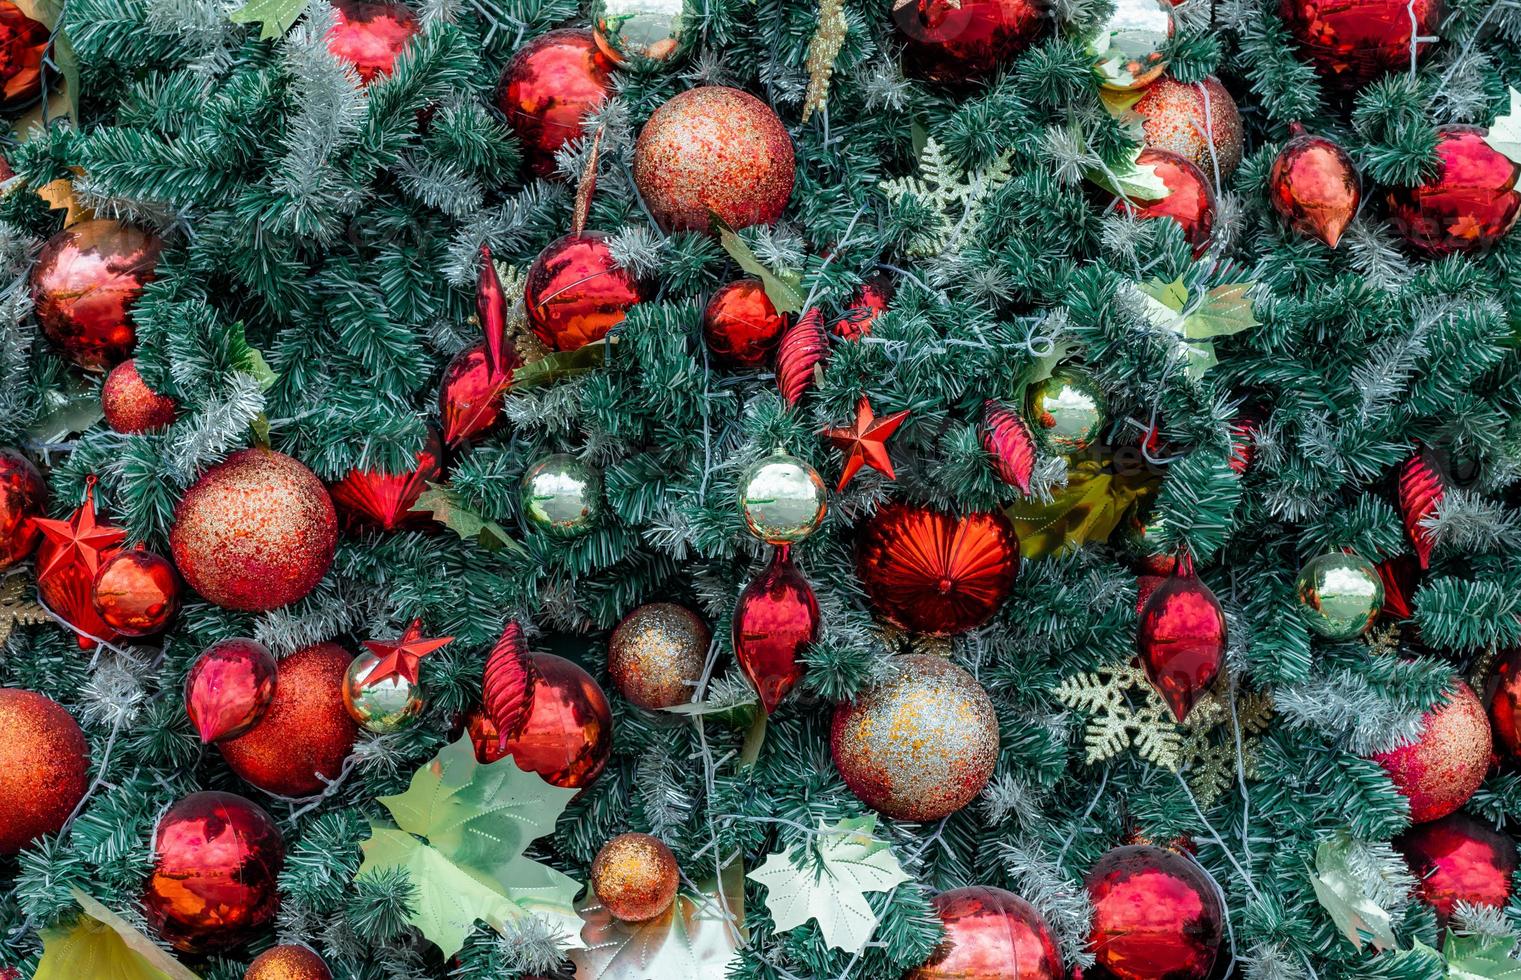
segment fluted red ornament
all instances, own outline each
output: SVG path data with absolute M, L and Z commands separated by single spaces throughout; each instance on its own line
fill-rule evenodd
M 952 635 L 980 626 L 992 618 L 1007 597 L 1019 572 L 1020 544 L 1011 523 L 998 511 L 976 512 L 957 517 L 926 506 L 890 503 L 866 520 L 859 530 L 856 548 L 858 575 L 876 613 L 895 626 L 918 633 Z
M 528 167 L 535 176 L 548 177 L 556 172 L 555 152 L 568 142 L 584 134 L 583 116 L 600 105 L 611 91 L 613 63 L 600 51 L 590 30 L 562 29 L 540 34 L 517 52 L 504 68 L 496 94 L 496 102 L 523 147 Z
M 1036 456 L 1035 442 L 1028 426 L 1021 414 L 996 400 L 989 399 L 984 402 L 984 415 L 981 439 L 984 450 L 988 453 L 994 473 L 1004 483 L 1017 488 L 1023 494 L 1028 495 Z
M 325 37 L 327 48 L 337 59 L 353 66 L 363 83 L 367 85 L 376 79 L 390 74 L 397 59 L 421 28 L 418 18 L 406 4 L 397 2 L 369 2 L 365 0 L 331 0 L 334 16 L 333 24 Z
M 52 36 L 48 26 L 31 17 L 13 0 L 0 0 L 0 111 L 9 111 L 20 108 L 40 96 L 43 88 L 42 65 Z
M 1141 611 L 1136 640 L 1137 652 L 1149 679 L 1181 723 L 1223 667 L 1227 640 L 1227 630 L 1224 612 L 1213 592 L 1194 573 L 1192 561 L 1184 555 L 1167 579 L 1153 591 Z
M 1422 522 L 1436 514 L 1445 494 L 1445 483 L 1439 465 L 1428 449 L 1421 448 L 1400 467 L 1398 482 L 1398 501 L 1404 525 L 1422 569 L 1428 568 L 1434 544 L 1431 532 Z
M 117 553 L 127 533 L 125 529 L 111 523 L 98 521 L 94 505 L 94 475 L 87 479 L 84 503 L 66 520 L 35 519 L 44 539 L 37 550 L 37 588 L 42 602 L 78 631 L 77 642 L 82 649 L 93 649 L 97 639 L 110 642 L 120 635 L 99 616 L 94 604 L 94 582 L 102 563 Z
M 489 368 L 493 377 L 501 379 L 509 378 L 516 365 L 514 355 L 508 352 L 507 321 L 510 305 L 500 280 L 489 246 L 483 244 L 480 250 L 480 271 L 476 293 L 477 316 L 483 333 Z
M 30 284 L 35 313 L 47 337 L 74 363 L 91 371 L 107 369 L 129 356 L 137 340 L 130 310 L 149 282 L 156 278 L 156 264 L 162 247 L 159 237 L 117 222 L 103 219 L 79 222 L 57 233 L 45 244 L 31 272 Z
M 515 621 L 509 621 L 489 656 L 484 669 L 482 707 L 496 731 L 499 751 L 513 738 L 520 734 L 529 717 L 537 674 L 529 648 L 520 625 Z
M 1046 4 L 1041 0 L 893 0 L 893 22 L 904 43 L 904 68 L 907 73 L 931 82 L 958 83 L 981 81 L 1026 49 L 1043 30 Z
M 1421 571 L 1418 560 L 1412 554 L 1404 553 L 1378 563 L 1375 567 L 1384 589 L 1384 602 L 1379 614 L 1398 620 L 1407 620 L 1413 617 L 1412 597 L 1419 582 Z
M 702 324 L 704 340 L 709 350 L 721 365 L 743 368 L 753 368 L 765 365 L 774 354 L 787 327 L 787 317 L 778 312 L 758 280 L 742 279 L 725 285 L 715 292 L 705 308 Z
M 236 738 L 246 733 L 258 723 L 274 699 L 277 682 L 277 664 L 267 648 L 253 639 L 231 638 L 216 642 L 200 654 L 187 675 L 184 694 L 187 715 L 203 743 Z
M 1513 878 L 1518 866 L 1518 853 L 1513 840 L 1489 826 L 1463 813 L 1454 813 L 1438 820 L 1413 827 L 1394 840 L 1394 847 L 1403 854 L 1417 883 L 1417 896 L 1435 909 L 1439 927 L 1445 927 L 1459 902 L 1480 907 L 1504 908 L 1513 893 Z
M 1465 125 L 1439 127 L 1436 147 L 1437 163 L 1435 174 L 1419 186 L 1391 188 L 1386 195 L 1391 226 L 1416 252 L 1433 257 L 1484 250 L 1499 242 L 1514 226 L 1521 211 L 1521 191 L 1517 188 L 1521 166 L 1487 144 L 1483 128 Z
M 90 783 L 90 745 L 75 718 L 62 706 L 42 694 L 20 689 L 0 687 L 0 770 L 0 856 L 13 855 L 41 836 L 59 833 L 84 796 Z
M 0 448 L 0 569 L 7 568 L 29 557 L 42 535 L 36 521 L 44 516 L 48 493 L 47 485 L 37 468 L 24 456 L 15 450 Z
M 944 929 L 944 938 L 925 963 L 909 971 L 902 980 L 1066 980 L 1061 958 L 1047 923 L 1035 908 L 1014 893 L 999 888 L 977 886 L 954 889 L 936 894 L 932 903 Z
M 1521 648 L 1511 647 L 1499 653 L 1486 681 L 1485 698 L 1496 748 L 1512 762 L 1521 761 Z
M 1224 913 L 1218 888 L 1195 861 L 1173 851 L 1150 845 L 1125 845 L 1104 853 L 1089 872 L 1085 882 L 1094 910 L 1088 944 L 1098 966 L 1119 980 L 1206 980 L 1211 974 L 1223 936 Z
M 849 306 L 834 323 L 831 329 L 834 334 L 846 340 L 856 340 L 870 334 L 873 324 L 887 308 L 895 292 L 893 281 L 884 273 L 879 273 L 861 284 L 854 295 Z
M 444 449 L 439 433 L 430 427 L 424 447 L 416 454 L 414 468 L 399 472 L 354 468 L 340 481 L 331 486 L 330 492 L 341 521 L 350 529 L 378 529 L 384 531 L 431 527 L 433 523 L 430 514 L 412 510 L 429 483 L 439 482 L 443 474 Z
M 1430 46 L 1442 18 L 1443 0 L 1280 0 L 1280 16 L 1321 77 L 1343 88 L 1357 88 L 1390 72 L 1409 71 L 1412 61 L 1412 35 L 1416 37 L 1415 56 L 1418 60 Z
M 273 917 L 279 906 L 278 877 L 284 865 L 284 841 L 272 817 L 263 808 L 238 795 L 221 792 L 198 792 L 179 800 L 160 816 L 154 835 L 154 865 L 143 895 L 143 911 L 150 927 L 178 950 L 197 953 L 224 949 L 244 944 Z
M 1215 216 L 1215 198 L 1212 184 L 1201 169 L 1191 161 L 1171 151 L 1148 147 L 1137 156 L 1137 165 L 1154 167 L 1156 174 L 1169 191 L 1166 197 L 1151 201 L 1134 198 L 1128 201 L 1123 198 L 1116 198 L 1113 208 L 1144 219 L 1170 218 L 1182 228 L 1186 239 L 1193 247 L 1194 258 L 1198 258 L 1208 249 Z
M 562 237 L 546 246 L 531 265 L 525 281 L 525 302 L 529 326 L 543 343 L 555 351 L 572 351 L 599 340 L 624 319 L 633 306 L 647 298 L 644 286 L 633 274 L 616 263 L 606 234 L 591 231 Z
M 824 328 L 822 310 L 816 307 L 809 310 L 783 333 L 777 353 L 776 376 L 779 391 L 788 404 L 795 406 L 815 383 L 816 372 L 830 354 L 828 336 Z
M 1399 792 L 1409 800 L 1411 821 L 1415 823 L 1428 822 L 1456 811 L 1472 797 L 1482 783 L 1490 765 L 1493 739 L 1487 715 L 1477 696 L 1464 681 L 1456 679 L 1448 693 L 1449 700 L 1425 714 L 1420 731 L 1415 740 L 1373 757 L 1389 774 Z
M 1297 122 L 1291 126 L 1292 136 L 1277 155 L 1270 171 L 1268 193 L 1272 206 L 1294 232 L 1317 239 L 1332 249 L 1336 248 L 1342 233 L 1356 215 L 1360 200 L 1359 180 L 1355 165 L 1344 149 L 1326 137 L 1310 134 Z
M 1231 423 L 1231 456 L 1228 464 L 1231 470 L 1239 475 L 1244 476 L 1248 470 L 1255 453 L 1255 439 L 1258 427 L 1257 419 L 1249 415 L 1244 415 Z
M 820 611 L 812 587 L 790 559 L 790 548 L 784 545 L 774 548 L 770 563 L 741 593 L 733 616 L 732 638 L 737 662 L 757 693 L 766 712 L 771 714 L 807 671 L 802 657 L 818 636 L 821 623 Z
M 101 392 L 101 407 L 106 422 L 114 431 L 125 434 L 135 434 L 157 430 L 171 424 L 176 417 L 177 403 L 173 398 L 156 392 L 145 383 L 137 370 L 135 357 L 119 364 L 108 373 Z
M 1223 182 L 1231 177 L 1240 164 L 1243 153 L 1243 124 L 1234 99 L 1217 77 L 1210 75 L 1195 83 L 1183 83 L 1166 74 L 1146 88 L 1132 109 L 1142 120 L 1143 141 L 1146 146 L 1172 151 L 1194 162 L 1209 179 Z
M 612 747 L 612 712 L 604 692 L 590 674 L 572 661 L 546 653 L 532 654 L 535 681 L 528 716 L 519 733 L 502 746 L 494 725 L 484 711 L 474 712 L 467 720 L 467 727 L 478 761 L 488 764 L 510 755 L 521 770 L 536 772 L 549 783 L 564 788 L 584 788 L 598 777 L 607 763 Z
M 102 562 L 93 584 L 93 599 L 97 613 L 110 628 L 123 636 L 140 637 L 162 632 L 179 609 L 181 585 L 172 563 L 164 557 L 140 547 L 119 552 Z

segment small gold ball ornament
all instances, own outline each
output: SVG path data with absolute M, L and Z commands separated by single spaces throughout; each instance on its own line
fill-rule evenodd
M 615 62 L 664 62 L 674 60 L 683 50 L 688 16 L 685 0 L 597 0 L 592 9 L 595 41 L 602 52 Z
M 424 706 L 421 685 L 397 674 L 375 681 L 369 679 L 381 659 L 368 650 L 355 657 L 346 672 L 341 693 L 345 707 L 351 717 L 368 731 L 383 734 L 393 733 L 410 726 L 420 714 Z
M 1303 567 L 1296 580 L 1296 589 L 1309 626 L 1317 633 L 1332 640 L 1350 640 L 1364 633 L 1374 621 L 1384 602 L 1384 587 L 1376 567 L 1366 559 L 1352 552 L 1332 552 L 1314 558 Z
M 590 884 L 597 898 L 613 917 L 625 922 L 644 922 L 658 917 L 668 910 L 675 898 L 679 882 L 679 871 L 673 854 L 661 840 L 647 834 L 627 833 L 613 838 L 604 845 L 595 858 L 590 872 Z
M 750 532 L 764 542 L 774 545 L 789 545 L 804 540 L 820 526 L 827 511 L 827 491 L 817 471 L 801 459 L 779 449 L 752 465 L 739 480 L 740 506 Z
M 1103 88 L 1113 91 L 1136 91 L 1154 82 L 1165 71 L 1167 64 L 1162 50 L 1174 29 L 1172 6 L 1167 0 L 1118 0 L 1114 13 L 1098 30 L 1089 45 L 1096 60 L 1095 68 Z
M 559 538 L 577 537 L 591 531 L 600 520 L 603 507 L 603 492 L 601 475 L 596 469 L 572 455 L 560 453 L 548 455 L 530 467 L 522 478 L 521 509 L 524 523 L 548 535 Z
M 640 707 L 653 710 L 668 708 L 689 701 L 702 675 L 711 638 L 709 628 L 697 614 L 682 606 L 667 601 L 644 604 L 631 612 L 616 626 L 609 641 L 607 661 L 609 675 L 624 698 Z
M 1049 451 L 1059 455 L 1067 455 L 1080 452 L 1096 442 L 1107 420 L 1107 399 L 1094 377 L 1085 369 L 1074 366 L 1058 367 L 1049 377 L 1031 385 L 1027 393 L 1027 419 L 1038 437 Z

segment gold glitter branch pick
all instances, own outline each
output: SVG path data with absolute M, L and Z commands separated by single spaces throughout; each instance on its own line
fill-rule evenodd
M 835 61 L 843 46 L 848 29 L 843 0 L 820 0 L 817 28 L 810 42 L 806 63 L 810 77 L 802 117 L 806 123 L 814 111 L 823 109 L 827 101 Z
M 26 598 L 27 579 L 22 575 L 13 575 L 0 582 L 0 646 L 5 643 L 16 625 L 38 625 L 48 621 L 47 615 L 42 607 Z

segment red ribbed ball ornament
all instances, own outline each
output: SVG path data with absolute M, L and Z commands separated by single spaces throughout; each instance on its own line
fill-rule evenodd
M 45 244 L 31 272 L 30 285 L 35 312 L 46 336 L 73 363 L 89 370 L 104 370 L 129 357 L 137 339 L 130 309 L 156 275 L 156 264 L 162 247 L 159 237 L 114 221 L 99 219 L 80 222 L 56 234 Z
M 1485 130 L 1475 126 L 1455 125 L 1439 128 L 1436 152 L 1438 159 L 1436 174 L 1420 186 L 1391 188 L 1387 194 L 1390 221 L 1395 231 L 1417 252 L 1432 257 L 1485 250 L 1509 234 L 1521 213 L 1520 166 L 1485 142 Z
M 325 37 L 328 50 L 337 58 L 353 67 L 363 83 L 367 84 L 392 72 L 396 60 L 421 28 L 418 18 L 408 6 L 402 3 L 379 3 L 362 0 L 332 0 L 335 21 Z
M 536 772 L 548 782 L 564 788 L 585 788 L 603 771 L 612 750 L 612 714 L 605 694 L 592 676 L 572 661 L 547 653 L 536 653 L 531 656 L 537 670 L 529 713 L 520 733 L 500 749 L 496 728 L 483 712 L 473 712 L 466 724 L 478 760 L 486 765 L 510 754 L 520 769 Z
M 108 373 L 101 392 L 102 411 L 106 422 L 114 431 L 125 434 L 138 434 L 163 428 L 175 420 L 177 404 L 173 398 L 156 392 L 145 383 L 136 367 L 136 358 L 131 358 L 119 364 Z
M 894 0 L 892 18 L 898 34 L 904 43 L 904 68 L 907 73 L 930 82 L 959 83 L 981 81 L 1025 50 L 1042 32 L 1045 19 L 1044 0 Z
M 1106 852 L 1087 874 L 1086 885 L 1094 910 L 1089 937 L 1089 948 L 1096 958 L 1096 965 L 1118 980 L 1207 980 L 1211 975 L 1223 936 L 1224 912 L 1216 885 L 1195 862 L 1173 851 L 1150 845 L 1125 845 Z
M 412 469 L 399 471 L 354 468 L 341 480 L 331 487 L 331 495 L 337 512 L 345 527 L 354 531 L 373 530 L 392 531 L 433 527 L 434 523 L 429 512 L 411 510 L 430 483 L 442 482 L 444 449 L 438 432 L 430 427 L 424 447 L 416 454 Z
M 591 30 L 559 29 L 537 36 L 517 52 L 503 70 L 495 100 L 523 147 L 529 168 L 535 176 L 550 177 L 556 170 L 554 155 L 565 143 L 584 134 L 583 117 L 602 103 L 611 90 L 612 62 L 599 50 Z
M 1417 823 L 1432 821 L 1455 811 L 1468 801 L 1484 780 L 1491 760 L 1492 736 L 1488 718 L 1477 696 L 1465 682 L 1455 679 L 1447 702 L 1438 706 L 1424 716 L 1421 731 L 1414 741 L 1373 757 L 1390 775 L 1400 793 L 1409 800 L 1411 821 Z
M 19 5 L 9 0 L 0 0 L 0 110 L 7 111 L 19 108 L 36 99 L 42 92 L 42 65 L 51 37 L 47 26 L 27 15 Z
M 1169 150 L 1147 147 L 1138 156 L 1137 165 L 1154 167 L 1156 174 L 1170 192 L 1166 197 L 1156 200 L 1116 198 L 1113 209 L 1144 219 L 1170 218 L 1182 228 L 1186 239 L 1193 248 L 1194 257 L 1198 258 L 1207 250 L 1212 234 L 1216 203 L 1212 183 L 1200 168 L 1190 160 Z
M 272 947 L 255 958 L 244 975 L 243 980 L 332 980 L 332 975 L 322 958 L 306 947 L 286 944 Z
M 13 855 L 39 837 L 58 832 L 88 790 L 91 749 L 77 721 L 60 705 L 42 694 L 14 688 L 0 688 L 0 730 L 6 734 L 0 743 L 0 821 L 0 855 Z
M 1454 813 L 1438 820 L 1413 827 L 1395 840 L 1394 845 L 1405 857 L 1412 874 L 1417 880 L 1417 895 L 1436 911 L 1439 927 L 1445 927 L 1459 901 L 1476 906 L 1504 908 L 1513 893 L 1518 854 L 1515 843 L 1506 835 L 1462 813 Z
M 181 586 L 172 562 L 157 553 L 139 547 L 131 550 L 122 550 L 102 562 L 94 580 L 94 606 L 102 621 L 123 636 L 139 637 L 161 632 L 179 609 Z
M 0 448 L 0 570 L 9 567 L 23 560 L 31 554 L 41 535 L 35 519 L 45 516 L 48 488 L 39 471 L 27 458 L 17 451 Z
M 567 235 L 549 244 L 536 257 L 525 278 L 525 304 L 529 326 L 540 340 L 554 351 L 572 351 L 599 340 L 624 319 L 631 307 L 647 298 L 642 282 L 615 261 L 608 236 L 597 231 Z
M 1357 88 L 1390 72 L 1405 72 L 1411 67 L 1411 37 L 1434 38 L 1443 15 L 1443 0 L 1280 0 L 1280 17 L 1320 75 L 1341 88 Z M 1425 40 L 1415 42 L 1417 61 L 1426 51 L 1432 42 Z
M 705 308 L 702 323 L 704 339 L 709 350 L 720 365 L 740 368 L 754 368 L 764 366 L 773 357 L 787 325 L 787 317 L 778 312 L 758 280 L 744 279 L 727 284 L 715 292 Z
M 1001 888 L 974 886 L 945 891 L 935 896 L 932 903 L 945 931 L 944 939 L 925 963 L 905 974 L 903 980 L 1066 980 L 1061 958 L 1047 923 L 1037 910 L 1022 898 Z

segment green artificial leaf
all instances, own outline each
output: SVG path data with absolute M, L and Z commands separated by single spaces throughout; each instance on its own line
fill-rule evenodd
M 576 906 L 584 923 L 581 934 L 583 947 L 570 950 L 577 980 L 725 980 L 731 966 L 739 959 L 739 950 L 744 942 L 743 881 L 730 869 L 739 870 L 737 861 L 726 871 L 722 898 L 711 882 L 696 894 L 680 893 L 665 914 L 642 924 L 618 922 L 590 893 Z
M 282 37 L 299 19 L 306 9 L 308 0 L 248 0 L 243 6 L 231 12 L 228 17 L 234 23 L 245 24 L 258 22 L 262 24 L 260 38 L 266 40 Z
M 773 273 L 758 259 L 745 241 L 732 229 L 720 222 L 718 226 L 721 245 L 742 269 L 760 280 L 767 295 L 778 312 L 785 313 L 800 313 L 803 309 L 805 298 L 800 288 L 801 278 L 797 273 L 785 270 L 779 274 Z
M 1140 152 L 1139 147 L 1133 157 L 1123 163 L 1111 165 L 1107 169 L 1096 167 L 1089 169 L 1088 176 L 1093 182 L 1115 194 L 1129 200 L 1153 202 L 1165 199 L 1171 192 L 1156 172 L 1154 165 L 1137 163 L 1135 158 Z
M 33 980 L 199 980 L 196 974 L 186 968 L 120 916 L 77 888 L 70 888 L 71 893 L 84 912 L 71 926 L 46 930 L 42 933 L 43 954 Z
M 1509 89 L 1510 102 L 1508 111 L 1497 118 L 1484 137 L 1486 142 L 1495 150 L 1517 164 L 1521 164 L 1521 92 L 1513 87 Z
M 1247 295 L 1255 282 L 1222 284 L 1209 290 L 1184 320 L 1184 336 L 1191 340 L 1201 340 L 1215 337 L 1233 335 L 1259 325 L 1254 315 L 1252 302 Z
M 1441 953 L 1447 964 L 1447 980 L 1521 980 L 1521 962 L 1513 957 L 1515 939 L 1507 937 L 1495 938 L 1478 936 L 1460 937 L 1449 930 Z
M 1150 280 L 1142 284 L 1140 288 L 1145 295 L 1173 313 L 1181 313 L 1188 301 L 1189 290 L 1180 277 L 1169 283 L 1164 283 L 1160 280 Z
M 553 353 L 514 369 L 509 393 L 515 393 L 550 384 L 563 379 L 596 371 L 606 366 L 612 347 L 608 338 L 571 351 Z
M 1390 914 L 1367 895 L 1351 865 L 1350 855 L 1353 842 L 1343 835 L 1325 840 L 1316 849 L 1315 868 L 1311 881 L 1316 897 L 1338 928 L 1357 949 L 1361 950 L 1366 941 L 1380 951 L 1397 947 Z
M 1093 542 L 1107 540 L 1120 523 L 1127 509 L 1138 500 L 1155 492 L 1161 479 L 1146 473 L 1117 474 L 1098 461 L 1086 459 L 1069 469 L 1068 485 L 1048 503 L 1031 500 L 1017 502 L 1004 511 L 1013 523 L 1020 542 L 1022 558 L 1034 560 Z
M 227 330 L 228 343 L 234 364 L 238 371 L 249 375 L 259 384 L 261 391 L 268 391 L 278 379 L 278 374 L 271 369 L 260 351 L 247 342 L 244 324 L 239 320 Z
M 427 490 L 420 494 L 412 512 L 430 512 L 434 520 L 453 530 L 462 540 L 472 540 L 488 551 L 497 551 L 507 547 L 521 553 L 524 549 L 500 524 L 486 519 L 463 505 L 457 494 L 447 487 L 430 483 Z
M 1156 326 L 1177 335 L 1187 358 L 1185 372 L 1196 381 L 1218 362 L 1211 338 L 1234 334 L 1258 325 L 1247 293 L 1255 283 L 1232 283 L 1219 286 L 1198 297 L 1191 296 L 1181 277 L 1167 283 L 1154 279 L 1140 284 L 1139 288 L 1149 320 Z
M 73 435 L 84 431 L 103 419 L 99 389 L 91 385 L 73 382 L 65 392 L 51 391 L 46 397 L 51 410 L 42 418 L 32 425 L 28 432 L 29 441 L 45 445 L 64 442 Z
M 862 949 L 878 926 L 878 919 L 863 895 L 866 891 L 885 892 L 912 878 L 903 870 L 889 843 L 875 837 L 876 816 L 845 819 L 831 827 L 821 824 L 819 836 L 811 838 L 805 853 L 796 846 L 769 855 L 765 863 L 747 876 L 767 887 L 766 904 L 778 931 L 788 931 L 814 919 L 827 945 L 854 954 Z

